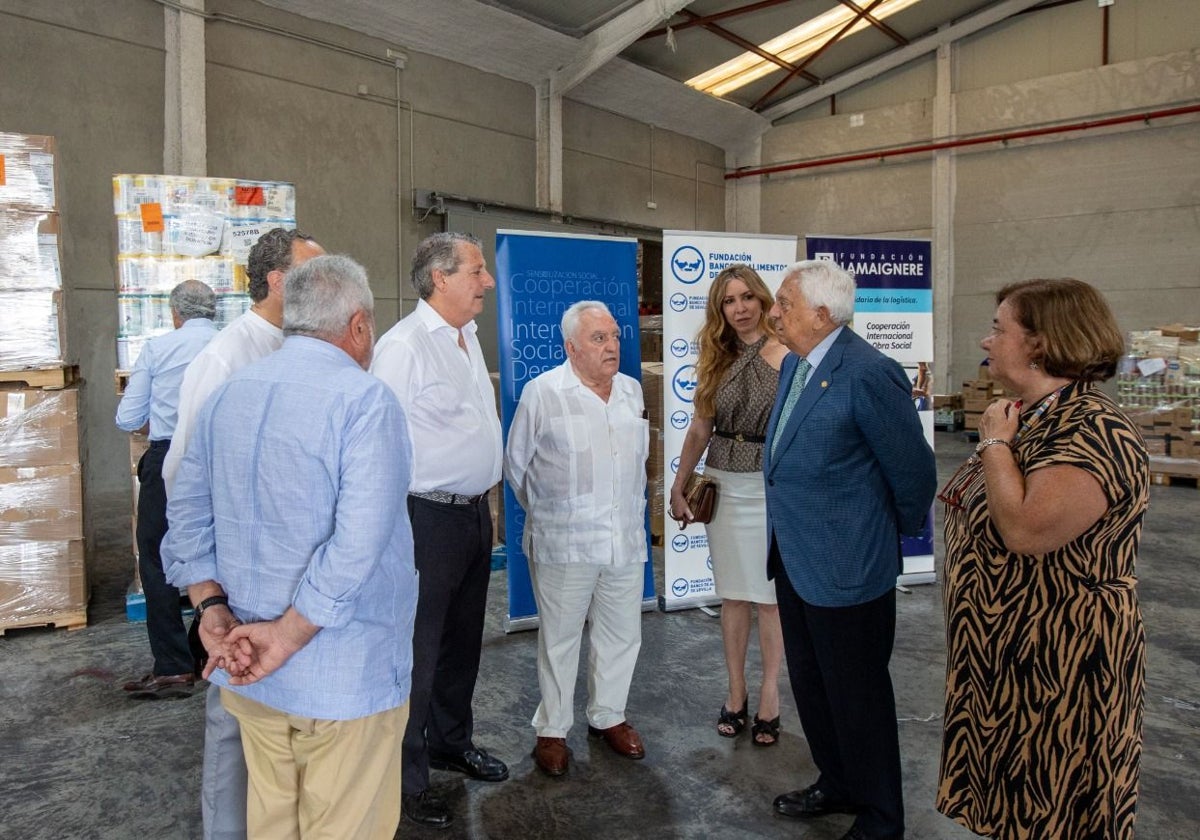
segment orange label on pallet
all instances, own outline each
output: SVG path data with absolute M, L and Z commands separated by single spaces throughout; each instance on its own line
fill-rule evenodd
M 239 205 L 248 206 L 263 206 L 266 202 L 264 192 L 262 186 L 242 186 L 240 185 L 235 187 L 235 203 Z
M 4 186 L 6 184 L 5 163 L 5 159 L 4 155 L 0 155 L 0 186 Z
M 139 206 L 142 222 L 143 232 L 160 233 L 164 231 L 164 223 L 162 209 L 160 203 L 144 203 Z

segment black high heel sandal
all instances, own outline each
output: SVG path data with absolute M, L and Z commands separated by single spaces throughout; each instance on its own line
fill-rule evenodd
M 731 713 L 723 704 L 717 724 L 717 733 L 723 737 L 732 738 L 739 736 L 746 726 L 748 717 L 748 694 L 740 711 Z M 730 727 L 729 731 L 723 730 L 725 726 Z
M 755 746 L 766 747 L 773 746 L 778 743 L 780 732 L 780 717 L 778 716 L 771 720 L 764 720 L 755 715 L 752 727 L 752 740 Z M 767 736 L 771 740 L 759 740 L 760 736 Z

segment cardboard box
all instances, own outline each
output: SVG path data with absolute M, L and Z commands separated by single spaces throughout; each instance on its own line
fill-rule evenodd
M 642 383 L 644 403 L 652 429 L 663 429 L 663 362 L 642 362 Z
M 977 391 L 968 395 L 964 395 L 963 405 L 963 409 L 968 412 L 981 413 L 996 400 L 992 395 L 978 395 Z
M 58 464 L 80 463 L 79 436 L 78 389 L 48 390 L 14 388 L 0 389 L 0 464 L 7 466 L 40 466 Z
M 946 431 L 956 431 L 962 427 L 964 420 L 964 413 L 962 409 L 943 408 L 935 409 L 934 416 L 934 427 Z
M 17 370 L 63 366 L 68 355 L 66 341 L 67 329 L 61 290 L 31 290 L 0 291 L 0 370 Z
M 979 422 L 982 412 L 968 411 L 964 411 L 963 416 L 963 428 L 968 431 L 977 431 L 979 427 Z
M 1162 336 L 1176 338 L 1183 342 L 1197 342 L 1200 338 L 1200 326 L 1189 326 L 1179 323 L 1159 327 L 1159 331 Z
M 31 210 L 52 211 L 56 209 L 56 144 L 54 138 L 49 136 L 0 132 L 0 155 L 3 159 L 5 176 L 0 186 L 0 204 Z
M 1193 408 L 1189 405 L 1182 405 L 1173 407 L 1170 412 L 1171 420 L 1171 425 L 1180 429 L 1190 429 L 1193 425 Z
M 87 585 L 83 540 L 68 541 L 28 542 L 0 546 L 0 626 L 36 624 L 40 618 L 52 619 L 65 613 L 86 611 L 87 602 Z
M 933 395 L 933 408 L 936 410 L 943 409 L 958 410 L 964 407 L 963 403 L 964 397 L 963 393 L 958 392 L 951 394 L 937 394 Z
M 83 539 L 81 468 L 79 464 L 58 465 L 21 467 L 0 466 L 0 546 L 25 541 L 38 542 L 57 542 Z

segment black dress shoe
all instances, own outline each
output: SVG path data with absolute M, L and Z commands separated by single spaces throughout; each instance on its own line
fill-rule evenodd
M 782 794 L 775 798 L 773 805 L 776 812 L 786 817 L 806 818 L 817 817 L 834 813 L 853 814 L 857 811 L 850 803 L 840 802 L 829 797 L 814 784 L 805 789 Z
M 417 824 L 439 829 L 448 827 L 453 823 L 453 818 L 446 806 L 428 790 L 416 794 L 401 794 L 402 813 L 404 817 Z
M 491 756 L 484 750 L 473 747 L 461 753 L 435 753 L 431 751 L 429 758 L 429 766 L 434 769 L 459 772 L 477 780 L 489 782 L 498 782 L 506 780 L 509 774 L 507 766 L 501 761 Z

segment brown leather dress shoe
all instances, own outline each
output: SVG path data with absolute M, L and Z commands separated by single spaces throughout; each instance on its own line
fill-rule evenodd
M 537 766 L 548 775 L 556 777 L 567 773 L 571 751 L 567 745 L 565 738 L 538 736 L 532 754 Z
M 644 758 L 645 750 L 639 733 L 627 722 L 623 722 L 614 726 L 602 730 L 589 725 L 588 730 L 589 736 L 603 738 L 611 749 L 620 755 L 637 760 Z
M 190 696 L 194 686 L 195 678 L 193 674 L 163 675 L 148 674 L 139 679 L 123 684 L 123 690 L 129 693 L 131 698 L 144 699 L 173 698 Z

